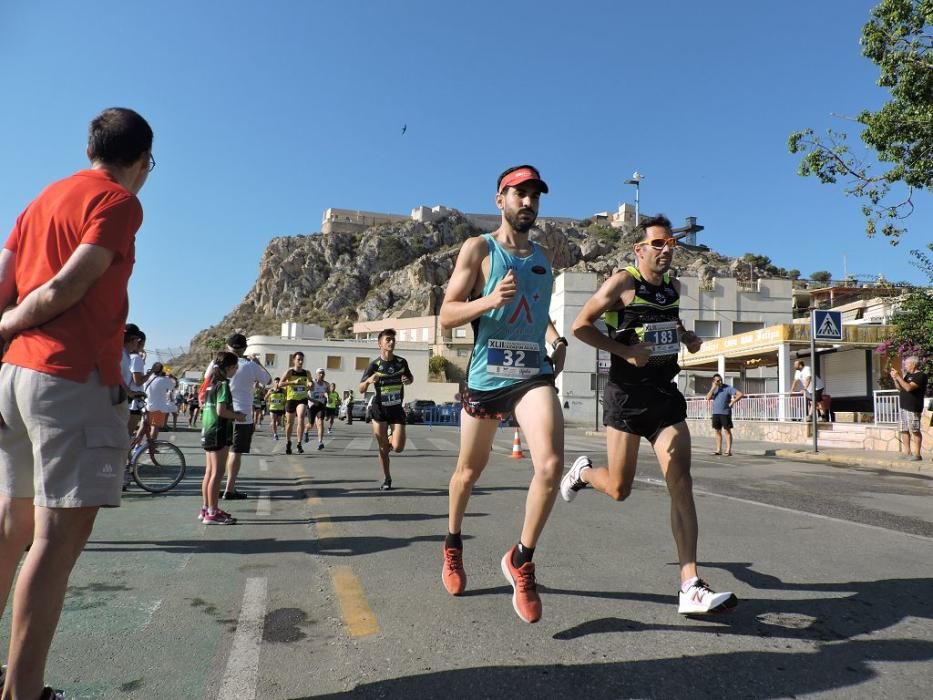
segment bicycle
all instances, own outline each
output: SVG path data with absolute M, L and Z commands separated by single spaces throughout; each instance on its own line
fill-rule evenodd
M 127 469 L 139 487 L 150 493 L 163 493 L 172 489 L 184 478 L 186 471 L 186 461 L 182 452 L 176 445 L 164 440 L 144 441 L 131 450 L 128 457 Z

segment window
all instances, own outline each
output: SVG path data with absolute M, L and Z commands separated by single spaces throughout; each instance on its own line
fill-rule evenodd
M 733 324 L 733 334 L 737 335 L 738 334 L 762 329 L 764 326 L 764 322 L 743 322 L 735 321 Z
M 595 392 L 598 388 L 599 393 L 604 393 L 608 382 L 608 374 L 600 374 L 590 373 L 590 390 Z
M 398 331 L 398 337 L 399 341 L 406 341 L 406 329 L 402 329 Z
M 369 357 L 361 357 L 357 356 L 355 359 L 355 369 L 358 371 L 362 371 L 366 370 L 369 365 L 370 361 Z
M 694 333 L 701 338 L 716 338 L 720 336 L 719 321 L 696 320 L 694 324 Z
M 422 328 L 422 341 L 426 343 L 429 339 L 429 329 L 425 327 L 426 328 Z
M 340 370 L 342 366 L 342 358 L 339 356 L 327 356 L 326 361 L 326 368 L 329 370 Z
M 273 353 L 267 353 L 265 356 L 265 361 L 264 363 L 266 367 L 275 367 L 275 363 L 276 355 Z
M 454 338 L 467 338 L 467 332 L 465 328 L 456 328 L 454 331 Z

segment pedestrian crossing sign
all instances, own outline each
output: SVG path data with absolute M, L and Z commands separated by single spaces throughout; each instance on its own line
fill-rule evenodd
M 841 341 L 843 338 L 843 330 L 841 316 L 841 312 L 836 311 L 818 310 L 813 311 L 812 329 L 814 339 L 820 341 Z

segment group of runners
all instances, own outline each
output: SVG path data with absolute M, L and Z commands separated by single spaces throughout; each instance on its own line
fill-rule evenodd
M 62 693 L 44 685 L 44 669 L 72 570 L 91 533 L 99 508 L 121 505 L 120 463 L 129 447 L 127 389 L 146 379 L 141 367 L 126 362 L 121 377 L 120 346 L 141 348 L 145 335 L 126 322 L 128 282 L 135 262 L 135 236 L 143 220 L 138 195 L 155 166 L 152 129 L 143 117 L 128 108 L 110 108 L 90 123 L 87 151 L 90 167 L 50 185 L 23 211 L 0 253 L 0 338 L 6 346 L 0 380 L 0 612 L 14 591 L 8 667 L 0 667 L 0 692 L 4 698 L 59 698 Z M 450 482 L 448 530 L 443 545 L 442 583 L 450 595 L 462 595 L 467 587 L 462 530 L 471 491 L 487 465 L 498 422 L 512 413 L 524 429 L 533 465 L 521 533 L 500 560 L 503 573 L 513 590 L 512 605 L 522 621 L 536 622 L 543 613 L 532 556 L 559 493 L 569 503 L 590 487 L 622 502 L 632 491 L 639 441 L 646 437 L 654 447 L 671 496 L 671 524 L 680 564 L 679 612 L 686 614 L 717 612 L 737 605 L 733 593 L 716 593 L 697 575 L 697 523 L 690 472 L 690 436 L 685 423 L 685 402 L 672 380 L 679 370 L 676 359 L 681 344 L 696 353 L 702 342 L 679 322 L 679 284 L 669 272 L 676 243 L 668 220 L 657 216 L 638 222 L 633 265 L 613 275 L 585 305 L 572 328 L 576 339 L 613 355 L 604 413 L 608 439 L 608 464 L 598 466 L 581 456 L 564 475 L 564 423 L 553 380 L 562 369 L 568 343 L 547 316 L 553 280 L 550 253 L 528 239 L 546 185 L 535 168 L 526 165 L 508 169 L 498 178 L 495 199 L 502 216 L 499 229 L 463 243 L 439 315 L 444 328 L 473 324 L 475 344 L 464 389 L 459 458 Z M 246 338 L 234 333 L 206 371 L 196 406 L 202 410 L 202 445 L 207 455 L 199 519 L 227 525 L 233 518 L 220 508 L 220 500 L 246 497 L 235 488 L 242 455 L 249 452 L 254 428 L 256 387 L 272 385 L 265 397 L 273 416 L 284 410 L 286 451 L 301 450 L 304 427 L 326 408 L 332 389 L 321 370 L 310 376 L 300 352 L 277 383 L 255 357 L 245 358 Z M 372 417 L 385 489 L 392 489 L 390 454 L 405 449 L 404 387 L 413 381 L 407 362 L 394 354 L 395 334 L 384 330 L 379 339 L 379 355 L 366 369 L 357 389 L 373 393 Z M 602 316 L 611 331 L 603 335 L 594 324 Z M 318 448 L 322 449 L 324 424 L 318 422 Z

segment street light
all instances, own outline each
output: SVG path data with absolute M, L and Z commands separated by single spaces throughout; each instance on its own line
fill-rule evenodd
M 639 225 L 639 208 L 640 182 L 645 178 L 637 171 L 635 171 L 630 179 L 626 180 L 624 184 L 630 185 L 634 185 L 636 190 L 635 199 L 635 226 Z

